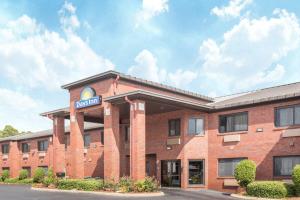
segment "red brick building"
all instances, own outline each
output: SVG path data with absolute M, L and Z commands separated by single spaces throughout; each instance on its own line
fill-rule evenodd
M 53 129 L 46 131 L 4 138 L 0 140 L 1 147 L 0 170 L 9 169 L 12 177 L 18 176 L 19 170 L 23 168 L 32 172 L 37 167 L 53 167 L 55 172 L 64 174 L 68 177 L 73 178 L 98 177 L 117 180 L 123 176 L 131 176 L 134 180 L 142 179 L 147 175 L 156 177 L 163 186 L 170 186 L 186 188 L 206 188 L 225 191 L 233 191 L 237 189 L 233 176 L 234 167 L 241 159 L 250 159 L 255 161 L 257 165 L 257 179 L 278 179 L 285 180 L 290 179 L 292 167 L 300 162 L 300 83 L 296 83 L 216 98 L 212 98 L 133 77 L 113 71 L 109 71 L 62 86 L 70 92 L 70 107 L 40 114 L 53 120 Z M 66 120 L 70 121 L 70 126 L 65 125 Z

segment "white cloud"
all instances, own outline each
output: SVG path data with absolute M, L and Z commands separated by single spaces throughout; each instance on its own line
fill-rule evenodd
M 184 87 L 191 83 L 193 80 L 197 78 L 197 73 L 187 70 L 178 69 L 175 73 L 169 72 L 165 69 L 158 66 L 157 64 L 157 60 L 153 54 L 149 51 L 145 49 L 144 49 L 136 56 L 135 60 L 136 64 L 132 66 L 128 69 L 128 74 L 146 79 L 152 81 L 160 83 L 164 83 L 169 84 L 176 87 Z
M 23 87 L 37 88 L 36 87 L 51 89 L 58 89 L 61 84 L 77 80 L 81 78 L 105 71 L 114 68 L 114 65 L 107 59 L 98 54 L 92 50 L 88 43 L 83 40 L 74 32 L 74 28 L 79 26 L 70 21 L 68 23 L 64 20 L 72 18 L 66 18 L 61 22 L 66 32 L 63 34 L 49 30 L 25 14 L 19 18 L 0 27 L 0 68 L 4 77 Z M 75 14 L 76 8 L 71 4 L 65 3 L 61 11 L 64 12 L 64 16 L 68 13 L 72 15 L 73 19 L 77 18 Z
M 143 0 L 142 5 L 142 9 L 138 12 L 136 17 L 137 19 L 136 26 L 138 26 L 143 23 L 146 22 L 155 16 L 165 12 L 168 12 L 169 8 L 168 4 L 168 0 Z
M 66 1 L 62 7 L 59 11 L 60 21 L 62 27 L 64 31 L 68 32 L 72 32 L 78 28 L 80 27 L 80 22 L 77 17 L 76 14 L 76 8 L 73 4 Z
M 235 26 L 230 30 L 224 34 L 223 41 L 219 43 L 211 39 L 204 40 L 200 48 L 200 55 L 203 60 L 203 63 L 200 74 L 209 82 L 214 82 L 218 87 L 219 93 L 226 93 L 235 90 L 248 89 L 256 85 L 280 81 L 285 72 L 284 66 L 279 64 L 281 60 L 290 52 L 298 48 L 300 44 L 300 29 L 299 22 L 295 15 L 284 10 L 274 10 L 274 17 L 269 18 L 265 17 L 257 19 L 243 19 Z
M 5 125 L 10 124 L 14 126 L 22 131 L 26 131 L 35 130 L 39 129 L 42 125 L 50 127 L 51 122 L 41 117 L 38 117 L 36 113 L 41 109 L 45 108 L 45 105 L 41 102 L 34 99 L 29 96 L 19 92 L 13 91 L 8 89 L 0 88 L 0 92 L 1 96 L 0 101 L 0 129 L 2 129 Z
M 214 7 L 211 11 L 211 13 L 217 16 L 222 18 L 233 17 L 239 17 L 242 10 L 244 10 L 246 7 L 247 6 L 252 3 L 252 0 L 230 0 L 229 3 L 229 5 L 221 7 Z

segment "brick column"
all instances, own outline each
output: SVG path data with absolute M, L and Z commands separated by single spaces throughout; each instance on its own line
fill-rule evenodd
M 131 178 L 135 180 L 140 180 L 145 178 L 145 164 L 146 160 L 145 155 L 145 121 L 145 102 L 140 100 L 134 100 L 133 103 L 130 108 L 130 123 L 131 127 L 130 148 L 130 170 Z
M 104 112 L 104 178 L 108 180 L 110 179 L 114 179 L 114 181 L 118 181 L 120 177 L 120 140 L 119 119 L 119 108 L 116 106 L 108 103 L 105 107 Z
M 20 151 L 18 147 L 18 142 L 16 141 L 11 141 L 9 147 L 9 157 L 8 157 L 10 168 L 10 176 L 13 178 L 15 178 L 19 176 L 20 166 Z
M 64 117 L 58 116 L 53 118 L 53 169 L 55 173 L 60 172 L 65 172 L 65 147 L 64 140 L 65 128 L 65 124 Z
M 70 145 L 72 152 L 72 160 L 70 168 L 70 171 L 68 175 L 72 178 L 84 178 L 84 143 L 83 139 L 84 129 L 84 113 L 77 112 L 71 106 L 70 113 Z

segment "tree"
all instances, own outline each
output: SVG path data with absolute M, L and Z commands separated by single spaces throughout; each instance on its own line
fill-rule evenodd
M 12 126 L 10 125 L 6 125 L 2 131 L 0 131 L 0 137 L 6 137 L 15 135 L 19 134 L 19 131 Z

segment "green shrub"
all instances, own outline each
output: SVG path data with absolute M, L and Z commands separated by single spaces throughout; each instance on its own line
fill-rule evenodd
M 27 179 L 29 175 L 28 171 L 23 169 L 21 171 L 20 169 L 19 176 L 19 180 Z
M 287 195 L 288 197 L 292 197 L 295 196 L 295 185 L 294 184 L 284 183 L 284 185 L 287 191 Z
M 137 192 L 153 192 L 158 190 L 158 183 L 155 179 L 150 177 L 146 177 L 144 180 L 138 181 L 134 183 L 134 191 Z
M 124 193 L 128 192 L 132 192 L 133 190 L 134 183 L 133 182 L 131 178 L 129 177 L 122 177 L 119 182 L 118 185 L 118 189 L 120 192 L 124 192 Z
M 241 187 L 246 187 L 247 185 L 255 180 L 256 172 L 256 165 L 254 161 L 250 160 L 241 160 L 237 165 L 234 172 L 234 176 L 237 181 Z
M 18 183 L 18 180 L 20 179 L 16 178 L 8 178 L 4 180 L 4 183 L 9 183 L 13 184 L 14 183 Z
M 300 196 L 300 165 L 296 165 L 293 170 L 292 175 L 292 179 L 295 186 L 295 192 L 296 196 Z
M 18 183 L 23 184 L 33 184 L 33 179 L 29 178 L 26 179 L 20 180 L 19 179 Z
M 78 190 L 89 191 L 93 191 L 102 190 L 103 188 L 103 181 L 97 180 L 85 180 L 67 179 L 63 179 L 58 181 L 57 186 L 58 189 L 71 190 L 75 189 Z
M 2 181 L 4 181 L 10 177 L 9 172 L 9 170 L 3 170 L 2 173 L 1 177 Z
M 283 198 L 287 196 L 287 190 L 283 182 L 275 181 L 257 181 L 249 184 L 247 186 L 246 190 L 248 195 L 257 197 L 268 198 Z
M 45 172 L 43 168 L 38 168 L 34 171 L 33 182 L 36 183 L 42 183 L 45 177 Z
M 103 181 L 103 190 L 108 191 L 117 191 L 118 184 L 115 183 L 114 180 L 107 180 Z
M 48 186 L 52 184 L 56 184 L 57 180 L 56 181 L 56 177 L 52 168 L 51 167 L 48 171 L 47 177 L 44 178 L 43 183 L 44 185 L 48 187 Z

